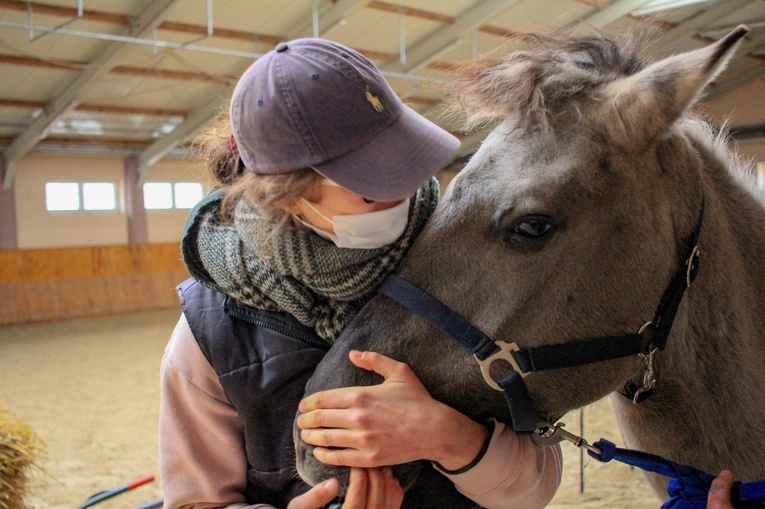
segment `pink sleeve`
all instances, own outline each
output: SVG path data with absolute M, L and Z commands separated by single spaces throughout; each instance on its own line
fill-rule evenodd
M 267 505 L 247 505 L 243 493 L 246 483 L 246 461 L 243 444 L 244 438 L 238 414 L 228 401 L 214 371 L 203 355 L 192 335 L 185 317 L 182 315 L 167 346 L 161 367 L 161 399 L 159 421 L 160 470 L 165 509 L 209 509 L 216 508 L 239 509 L 272 508 Z
M 483 458 L 472 468 L 465 473 L 453 475 L 445 474 L 455 485 L 459 491 L 482 507 L 489 509 L 536 509 L 545 507 L 552 499 L 560 484 L 562 473 L 562 453 L 559 445 L 543 448 L 534 445 L 527 434 L 518 434 L 497 421 L 488 449 Z

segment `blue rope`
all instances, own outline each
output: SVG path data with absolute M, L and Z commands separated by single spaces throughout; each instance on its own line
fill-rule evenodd
M 588 450 L 589 455 L 598 461 L 605 462 L 614 460 L 671 478 L 667 486 L 667 492 L 669 499 L 662 505 L 660 509 L 705 509 L 707 505 L 707 499 L 710 486 L 715 476 L 690 466 L 678 464 L 656 455 L 633 450 L 617 448 L 613 442 L 602 439 L 592 445 L 602 451 L 600 455 Z M 765 507 L 765 481 L 746 483 L 735 482 L 733 490 L 732 500 L 734 507 Z

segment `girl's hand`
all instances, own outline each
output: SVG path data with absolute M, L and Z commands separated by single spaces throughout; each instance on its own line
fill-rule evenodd
M 393 476 L 390 468 L 375 468 L 371 469 L 351 468 L 349 488 L 341 509 L 400 509 L 404 494 L 398 482 Z M 330 479 L 313 487 L 307 492 L 293 499 L 289 504 L 287 509 L 320 509 L 336 498 L 340 491 L 340 483 L 335 479 Z
M 349 488 L 341 509 L 399 509 L 403 500 L 404 493 L 389 467 L 364 469 L 360 468 L 351 468 Z
M 707 505 L 707 509 L 734 509 L 731 500 L 731 491 L 733 483 L 733 475 L 730 471 L 724 470 L 712 483 L 709 492 Z
M 297 424 L 301 429 L 301 437 L 304 442 L 316 446 L 313 453 L 317 460 L 327 464 L 369 468 L 425 460 L 435 461 L 448 470 L 457 470 L 470 463 L 479 453 L 488 433 L 486 427 L 432 398 L 416 376 L 407 365 L 373 352 L 351 351 L 349 355 L 351 361 L 358 367 L 376 372 L 384 378 L 384 383 L 375 386 L 343 388 L 320 392 L 309 396 L 300 403 Z
M 322 482 L 314 486 L 307 492 L 292 499 L 288 504 L 287 509 L 320 509 L 337 497 L 340 492 L 340 483 L 334 478 Z

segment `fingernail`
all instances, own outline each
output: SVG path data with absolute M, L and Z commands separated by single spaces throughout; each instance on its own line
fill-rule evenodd
M 732 472 L 728 470 L 723 470 L 720 474 L 720 476 L 731 477 L 733 476 Z
M 336 478 L 332 478 L 323 482 L 324 488 L 330 489 L 332 488 L 339 487 L 339 482 Z
M 356 357 L 360 357 L 362 354 L 363 353 L 357 350 L 351 350 L 349 354 L 350 355 Z

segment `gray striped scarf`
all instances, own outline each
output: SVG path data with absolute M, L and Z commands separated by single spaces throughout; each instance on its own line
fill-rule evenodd
M 338 248 L 331 242 L 289 221 L 279 226 L 261 216 L 257 208 L 246 199 L 239 200 L 233 224 L 220 218 L 220 206 L 225 193 L 221 191 L 211 193 L 191 212 L 187 221 L 181 246 L 184 261 L 192 276 L 206 286 L 235 298 L 241 302 L 258 309 L 288 312 L 301 323 L 314 330 L 319 337 L 331 344 L 356 314 L 375 294 L 376 289 L 388 275 L 397 268 L 434 209 L 439 197 L 438 181 L 433 179 L 416 193 L 410 203 L 408 226 L 401 237 L 393 244 L 377 249 L 352 249 Z

